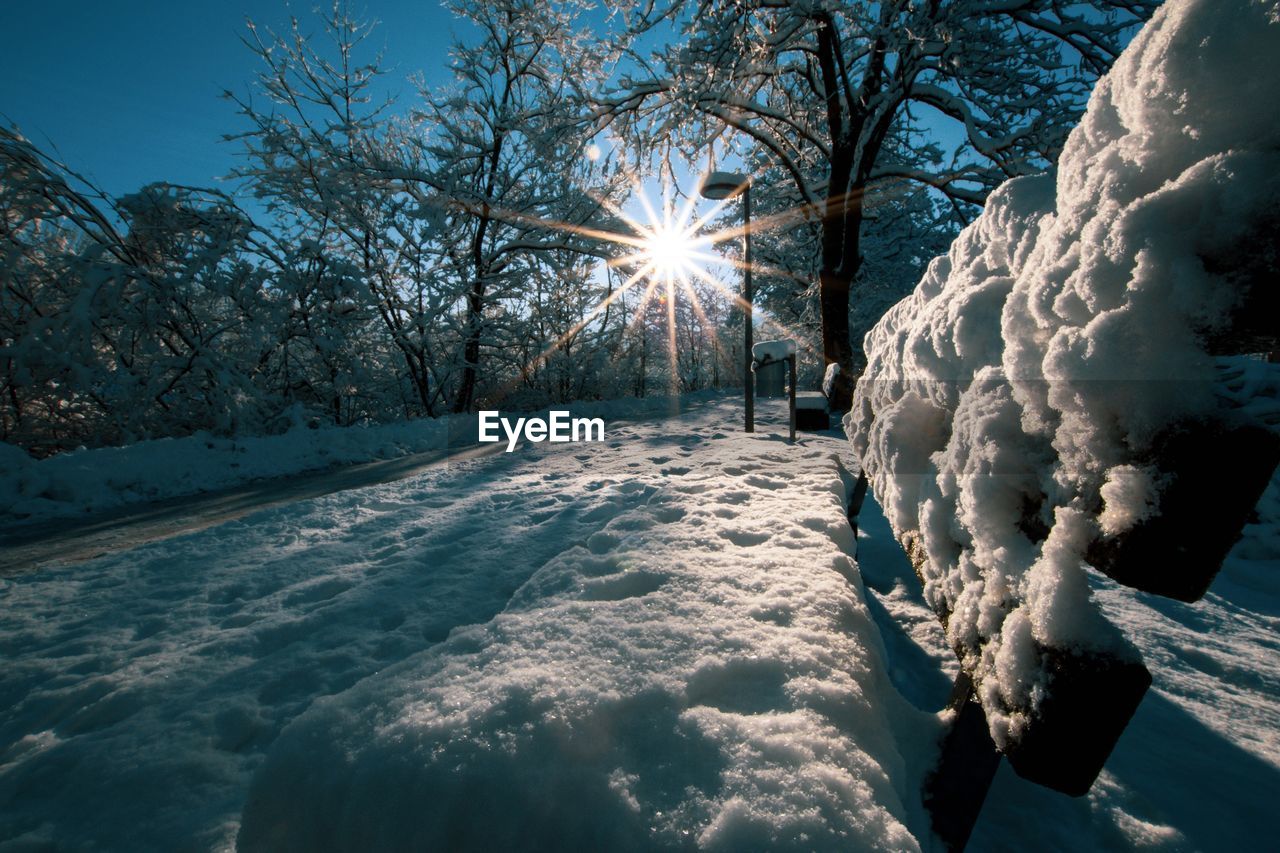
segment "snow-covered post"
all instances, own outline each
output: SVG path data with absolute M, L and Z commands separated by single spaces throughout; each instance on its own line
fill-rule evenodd
M 788 358 L 789 366 L 789 428 L 790 432 L 789 437 L 790 442 L 794 444 L 796 436 L 796 356 L 793 352 Z

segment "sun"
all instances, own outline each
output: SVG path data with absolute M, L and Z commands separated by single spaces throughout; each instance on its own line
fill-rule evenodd
M 741 318 L 757 319 L 761 328 L 774 328 L 778 336 L 803 341 L 805 335 L 774 317 L 757 313 L 734 285 L 727 282 L 714 270 L 725 266 L 794 280 L 791 272 L 734 258 L 716 250 L 717 246 L 742 239 L 748 232 L 747 224 L 708 228 L 733 198 L 718 199 L 709 212 L 695 215 L 695 194 L 686 194 L 682 203 L 674 202 L 680 194 L 664 182 L 660 199 L 652 199 L 637 182 L 632 198 L 641 210 L 639 217 L 606 197 L 591 196 L 624 227 L 615 229 L 538 218 L 510 211 L 495 211 L 510 220 L 549 233 L 571 233 L 620 249 L 605 261 L 610 291 L 574 323 L 528 360 L 508 388 L 527 378 L 582 331 L 619 303 L 630 316 L 623 333 L 628 336 L 654 315 L 649 309 L 656 305 L 665 317 L 668 363 L 677 365 L 677 319 L 687 311 L 709 335 L 714 352 L 724 354 L 717 332 L 724 322 L 710 318 L 702 303 L 707 295 L 739 312 Z M 808 205 L 752 223 L 750 231 L 774 230 L 808 220 Z M 670 393 L 678 396 L 681 379 L 677 370 L 671 370 Z M 615 284 L 612 273 L 620 271 L 622 282 Z M 820 359 L 820 354 L 806 347 L 810 355 Z
M 651 268 L 654 275 L 660 279 L 675 278 L 684 278 L 692 265 L 700 260 L 700 254 L 698 242 L 690 232 L 682 229 L 674 223 L 665 222 L 657 224 L 644 238 L 641 252 L 644 259 Z
M 616 245 L 623 250 L 606 261 L 607 269 L 623 271 L 623 281 L 610 287 L 608 294 L 526 364 L 522 375 L 526 375 L 609 309 L 621 301 L 632 316 L 627 325 L 627 333 L 646 321 L 651 306 L 658 305 L 666 320 L 666 342 L 670 364 L 677 364 L 677 321 L 679 313 L 687 310 L 710 335 L 715 352 L 721 352 L 716 323 L 709 317 L 701 301 L 707 293 L 742 311 L 751 309 L 740 293 L 712 270 L 723 265 L 745 269 L 748 264 L 716 252 L 714 246 L 743 238 L 745 226 L 733 225 L 716 229 L 706 229 L 729 201 L 721 198 L 707 214 L 695 215 L 695 197 L 688 194 L 680 205 L 675 203 L 669 188 L 664 187 L 660 200 L 651 199 L 638 184 L 633 198 L 643 214 L 635 217 L 610 200 L 596 199 L 626 227 L 617 231 L 556 222 L 530 221 L 550 231 L 562 230 Z M 764 317 L 760 325 L 776 328 L 780 336 L 802 340 L 802 335 L 772 317 Z M 774 216 L 770 228 L 790 223 L 797 216 Z M 674 369 L 670 375 L 672 396 L 678 395 L 680 378 Z M 761 273 L 776 272 L 753 261 L 749 268 Z M 627 306 L 626 295 L 637 291 L 640 295 Z

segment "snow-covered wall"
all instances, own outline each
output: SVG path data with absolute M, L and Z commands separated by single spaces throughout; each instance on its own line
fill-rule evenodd
M 947 622 L 948 638 L 975 674 L 993 735 L 1003 747 L 1018 738 L 1040 702 L 1049 678 L 1042 650 L 1053 648 L 1133 657 L 1092 604 L 1082 560 L 1091 542 L 1124 534 L 1157 510 L 1169 475 L 1151 462 L 1155 444 L 1176 424 L 1256 418 L 1275 428 L 1277 411 L 1251 399 L 1231 401 L 1223 377 L 1247 375 L 1256 396 L 1274 398 L 1278 384 L 1268 364 L 1223 357 L 1230 330 L 1251 326 L 1258 305 L 1274 302 L 1277 229 L 1280 223 L 1280 81 L 1273 64 L 1280 51 L 1280 4 L 1271 0 L 1172 0 L 1164 5 L 1097 87 L 1059 162 L 1057 175 L 1013 179 L 992 195 L 982 216 L 958 237 L 947 256 L 935 258 L 915 292 L 888 312 L 865 340 L 868 364 L 845 422 L 848 434 L 892 525 L 917 562 L 929 603 Z

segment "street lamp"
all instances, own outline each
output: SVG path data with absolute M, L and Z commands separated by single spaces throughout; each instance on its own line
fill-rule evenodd
M 743 202 L 744 234 L 744 274 L 743 291 L 744 313 L 744 380 L 745 402 L 745 432 L 754 433 L 754 392 L 751 373 L 753 338 L 753 297 L 751 263 L 750 199 L 751 177 L 742 174 L 716 171 L 706 176 L 700 187 L 700 196 L 713 200 L 729 199 L 741 194 Z

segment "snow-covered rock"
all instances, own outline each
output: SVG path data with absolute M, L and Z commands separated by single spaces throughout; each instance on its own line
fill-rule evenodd
M 948 639 L 981 678 L 980 694 L 997 743 L 1016 739 L 1043 695 L 1049 678 L 1038 649 L 1050 647 L 1128 656 L 1127 644 L 1097 613 L 1081 563 L 1088 545 L 1102 536 L 1118 536 L 1155 514 L 1170 478 L 1152 463 L 1154 444 L 1172 425 L 1240 417 L 1220 379 L 1230 359 L 1214 358 L 1261 288 L 1274 287 L 1275 258 L 1266 255 L 1280 217 L 1280 112 L 1262 105 L 1280 104 L 1280 78 L 1270 66 L 1280 51 L 1280 4 L 1255 0 L 1171 0 L 1162 7 L 1094 91 L 1084 118 L 1067 141 L 1056 175 L 1014 179 L 992 194 L 984 213 L 957 238 L 947 256 L 935 259 L 914 293 L 889 311 L 865 339 L 869 363 L 846 421 L 847 432 L 896 533 L 915 553 L 930 606 L 947 617 Z

